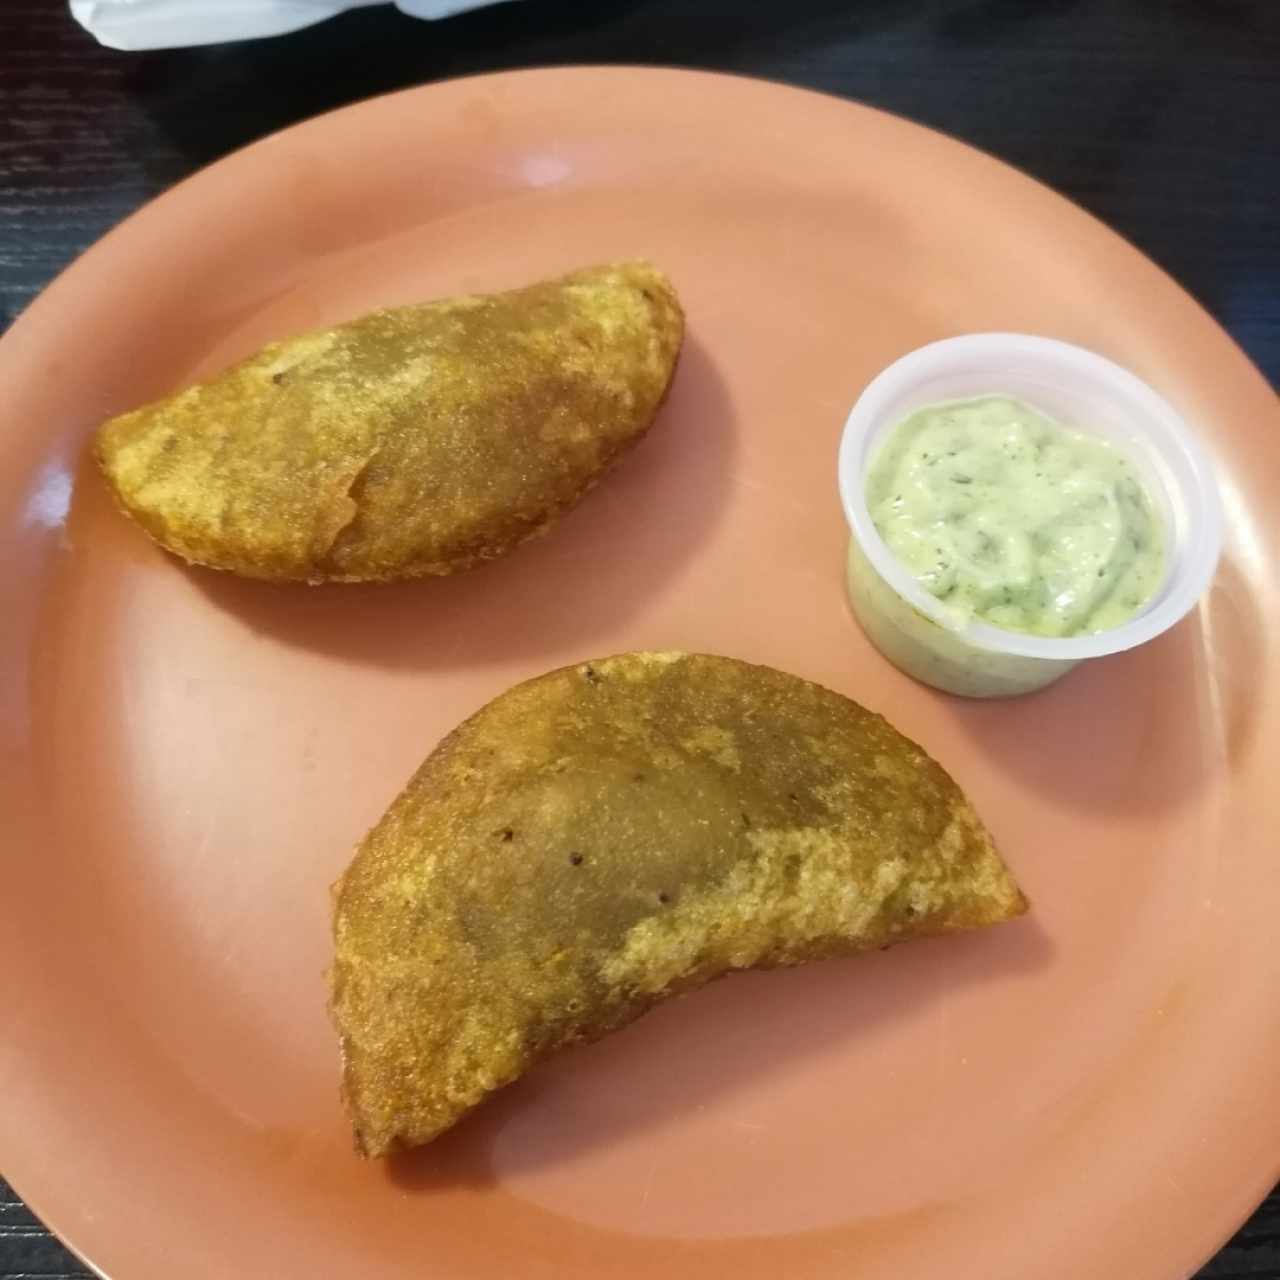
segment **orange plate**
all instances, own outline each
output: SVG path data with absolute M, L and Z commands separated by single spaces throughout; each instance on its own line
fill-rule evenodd
M 0 1161 L 19 1189 L 73 1246 L 118 1280 L 243 1276 L 478 1277 L 944 1277 L 1169 1280 L 1211 1253 L 1280 1172 L 1280 885 L 1276 623 L 1280 420 L 1270 389 L 1211 320 L 1140 254 L 1076 208 L 1005 166 L 925 130 L 856 105 L 768 84 L 675 71 L 572 69 L 462 80 L 381 98 L 284 132 L 217 164 L 132 217 L 51 286 L 0 345 L 0 617 L 4 893 L 0 901 Z M 437 1145 L 385 1165 L 356 1159 L 337 1099 L 338 1055 L 325 1013 L 329 886 L 361 836 L 446 729 L 513 682 L 563 663 L 641 646 L 701 649 L 777 665 L 859 698 L 929 747 L 970 791 L 1034 901 L 1034 914 L 1013 926 L 787 973 L 735 977 L 539 1070 Z M 671 398 L 649 440 L 546 539 L 459 578 L 389 587 L 275 588 L 182 567 L 117 515 L 85 452 L 102 418 L 190 382 L 272 339 L 387 304 L 521 284 L 586 262 L 646 254 L 670 271 L 686 303 L 691 335 Z M 1045 694 L 1006 704 L 961 702 L 912 684 L 873 653 L 845 611 L 834 451 L 847 408 L 870 375 L 910 347 L 964 330 L 1040 332 L 1094 348 L 1136 370 L 1200 426 L 1222 469 L 1230 542 L 1213 593 L 1185 623 L 1147 648 L 1085 667 Z

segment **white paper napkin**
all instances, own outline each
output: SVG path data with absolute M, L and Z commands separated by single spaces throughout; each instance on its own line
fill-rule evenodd
M 348 9 L 383 3 L 387 0 L 69 0 L 72 16 L 104 45 L 121 50 L 136 50 L 206 44 L 279 34 L 306 27 Z M 432 19 L 498 2 L 494 0 L 394 0 L 399 10 L 416 17 Z

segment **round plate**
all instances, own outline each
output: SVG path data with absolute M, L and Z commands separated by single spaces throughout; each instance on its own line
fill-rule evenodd
M 612 1277 L 1173 1277 L 1208 1255 L 1267 1189 L 1280 1159 L 1280 920 L 1277 628 L 1277 402 L 1221 331 L 1169 280 L 1111 232 L 1025 177 L 952 141 L 865 108 L 768 84 L 674 71 L 578 69 L 465 79 L 372 101 L 287 131 L 219 163 L 147 207 L 90 252 L 40 298 L 0 346 L 0 465 L 4 890 L 0 902 L 0 1159 L 19 1189 L 73 1246 L 118 1280 L 239 1276 Z M 358 1160 L 337 1098 L 338 1056 L 325 1008 L 329 887 L 358 840 L 445 730 L 511 683 L 566 662 L 638 647 L 707 650 L 780 666 L 863 700 L 928 747 L 967 788 L 1035 903 L 1029 918 L 998 929 L 785 973 L 736 976 L 540 1069 L 433 1146 L 383 1164 Z M 87 458 L 88 435 L 103 418 L 211 373 L 267 340 L 410 299 L 516 285 L 594 261 L 641 254 L 669 270 L 687 306 L 690 338 L 669 403 L 643 446 L 546 539 L 459 578 L 376 588 L 271 587 L 181 566 L 118 515 Z M 847 614 L 841 584 L 846 534 L 835 489 L 835 444 L 851 400 L 877 370 L 910 347 L 965 330 L 1028 330 L 1089 346 L 1134 369 L 1198 424 L 1221 466 L 1230 544 L 1212 594 L 1184 624 L 1145 648 L 1086 666 L 1043 695 L 1007 703 L 963 703 L 915 686 L 876 656 Z

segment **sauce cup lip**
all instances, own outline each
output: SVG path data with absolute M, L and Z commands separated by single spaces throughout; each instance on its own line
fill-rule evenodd
M 942 339 L 908 352 L 881 371 L 862 391 L 847 417 L 838 451 L 838 482 L 842 506 L 852 532 L 874 569 L 899 596 L 929 620 L 983 651 L 1069 663 L 1127 650 L 1156 637 L 1177 623 L 1194 607 L 1214 576 L 1222 547 L 1222 504 L 1211 459 L 1188 424 L 1157 392 L 1122 366 L 1089 350 L 1056 339 L 1016 333 L 987 332 Z M 917 386 L 973 361 L 976 368 L 994 359 L 1009 370 L 1028 360 L 1052 361 L 1065 377 L 1091 383 L 1110 399 L 1130 405 L 1137 411 L 1125 416 L 1134 433 L 1151 439 L 1160 432 L 1165 450 L 1179 453 L 1189 480 L 1167 497 L 1186 512 L 1186 534 L 1175 542 L 1172 530 L 1166 529 L 1168 563 L 1164 585 L 1143 610 L 1122 625 L 1099 632 L 1054 638 L 1010 631 L 976 620 L 964 620 L 921 586 L 890 551 L 873 524 L 865 499 L 865 469 L 868 459 L 862 443 L 900 399 Z M 1000 374 L 993 373 L 990 394 L 1001 394 Z

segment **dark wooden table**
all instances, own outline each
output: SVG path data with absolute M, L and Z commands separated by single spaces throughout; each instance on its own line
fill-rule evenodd
M 68 18 L 62 0 L 0 0 L 0 324 L 6 325 L 51 277 L 124 215 L 190 171 L 275 128 L 371 94 L 472 71 L 563 62 L 640 62 L 725 69 L 779 79 L 862 100 L 930 125 L 989 150 L 1064 192 L 1126 235 L 1201 300 L 1276 385 L 1280 380 L 1280 8 L 1273 0 L 524 0 L 429 25 L 386 9 L 365 9 L 286 38 L 192 50 L 125 55 L 100 48 Z M 0 1180 L 0 1280 L 89 1276 Z M 1216 1280 L 1280 1279 L 1280 1190 L 1200 1274 Z M 140 1206 L 136 1229 L 146 1230 L 145 1206 Z

